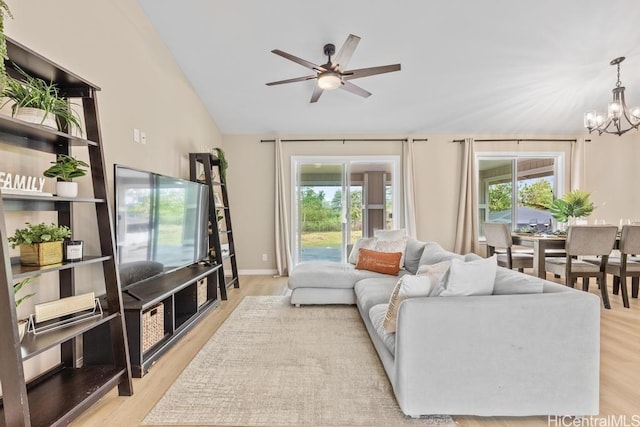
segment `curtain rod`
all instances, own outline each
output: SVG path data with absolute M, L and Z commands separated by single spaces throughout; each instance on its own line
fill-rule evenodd
M 332 139 L 330 138 L 328 139 L 281 139 L 281 142 L 344 142 L 365 142 L 369 141 L 376 142 L 404 142 L 408 141 L 408 138 L 360 138 L 356 139 L 350 138 L 336 138 Z M 429 140 L 425 138 L 416 138 L 411 141 L 418 142 L 425 142 Z M 271 142 L 275 142 L 275 139 L 261 139 L 259 143 Z
M 524 139 L 510 138 L 508 139 L 476 139 L 473 141 L 480 142 L 576 142 L 576 139 Z M 456 140 L 452 140 L 451 143 L 460 143 L 464 142 L 464 139 L 460 139 Z M 586 139 L 585 142 L 590 142 L 590 139 Z

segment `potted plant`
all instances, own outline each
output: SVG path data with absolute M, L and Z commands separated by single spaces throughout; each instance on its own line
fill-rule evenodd
M 580 218 L 585 217 L 591 214 L 595 208 L 594 204 L 590 200 L 590 193 L 583 190 L 576 189 L 566 194 L 562 197 L 553 201 L 549 210 L 551 214 L 558 222 L 565 223 L 571 223 Z
M 8 99 L 2 106 L 12 101 L 12 115 L 17 118 L 31 123 L 35 123 L 56 129 L 70 129 L 75 126 L 81 133 L 80 118 L 76 112 L 72 110 L 69 101 L 59 95 L 58 89 L 54 83 L 48 83 L 41 79 L 29 75 L 16 65 L 16 70 L 24 78 L 20 80 L 8 76 L 1 94 Z
M 78 192 L 78 187 L 77 183 L 72 181 L 75 178 L 85 176 L 87 171 L 82 167 L 90 167 L 87 163 L 83 161 L 67 155 L 59 154 L 55 162 L 51 162 L 53 165 L 43 172 L 43 176 L 50 178 L 58 178 L 56 185 L 56 195 L 63 197 L 76 197 Z
M 220 172 L 221 180 L 226 183 L 226 172 L 228 167 L 228 163 L 226 159 L 225 154 L 222 148 L 217 147 L 215 148 L 214 149 L 218 158 L 219 158 L 220 162 L 220 168 L 219 166 Z
M 39 266 L 61 263 L 63 259 L 63 249 L 62 244 L 64 239 L 71 237 L 71 230 L 66 226 L 53 223 L 49 224 L 42 223 L 36 224 L 26 223 L 26 227 L 15 231 L 14 235 L 9 237 L 8 241 L 13 248 L 20 246 L 20 260 L 21 264 Z
M 8 59 L 6 41 L 4 30 L 4 21 L 6 17 L 13 17 L 10 10 L 8 6 L 4 0 L 0 0 L 0 93 L 3 89 L 7 78 L 4 60 Z
M 15 307 L 17 308 L 24 302 L 35 295 L 35 293 L 31 293 L 18 298 L 17 294 L 21 291 L 22 288 L 28 285 L 41 275 L 36 275 L 24 279 L 18 282 L 13 285 L 13 290 L 15 298 Z M 23 338 L 25 333 L 27 324 L 27 320 L 21 319 L 23 320 L 18 319 L 18 328 L 20 340 Z

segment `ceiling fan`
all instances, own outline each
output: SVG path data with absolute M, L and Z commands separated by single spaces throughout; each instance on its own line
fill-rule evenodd
M 272 50 L 271 52 L 297 63 L 316 72 L 316 74 L 301 77 L 266 83 L 269 86 L 311 80 L 317 80 L 310 102 L 314 103 L 318 101 L 324 90 L 333 90 L 339 88 L 363 97 L 368 97 L 372 94 L 349 81 L 353 79 L 401 70 L 401 65 L 397 64 L 350 70 L 346 70 L 347 65 L 351 58 L 361 38 L 350 33 L 337 55 L 335 55 L 335 44 L 326 44 L 323 50 L 328 59 L 326 64 L 318 65 L 277 49 Z

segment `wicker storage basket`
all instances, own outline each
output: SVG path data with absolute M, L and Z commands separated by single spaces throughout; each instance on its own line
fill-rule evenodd
M 207 299 L 207 278 L 204 278 L 197 281 L 197 307 L 199 307 L 206 303 Z
M 142 349 L 143 353 L 163 339 L 164 335 L 164 303 L 160 303 L 142 312 Z
M 59 263 L 61 263 L 63 259 L 63 241 L 56 241 L 54 242 L 47 242 L 28 245 L 20 245 L 20 262 L 24 265 L 41 266 Z

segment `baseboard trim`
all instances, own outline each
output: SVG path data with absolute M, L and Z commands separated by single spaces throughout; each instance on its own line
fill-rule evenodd
M 265 275 L 272 276 L 277 274 L 277 270 L 275 269 L 247 269 L 245 270 L 238 270 L 238 274 L 241 275 Z

